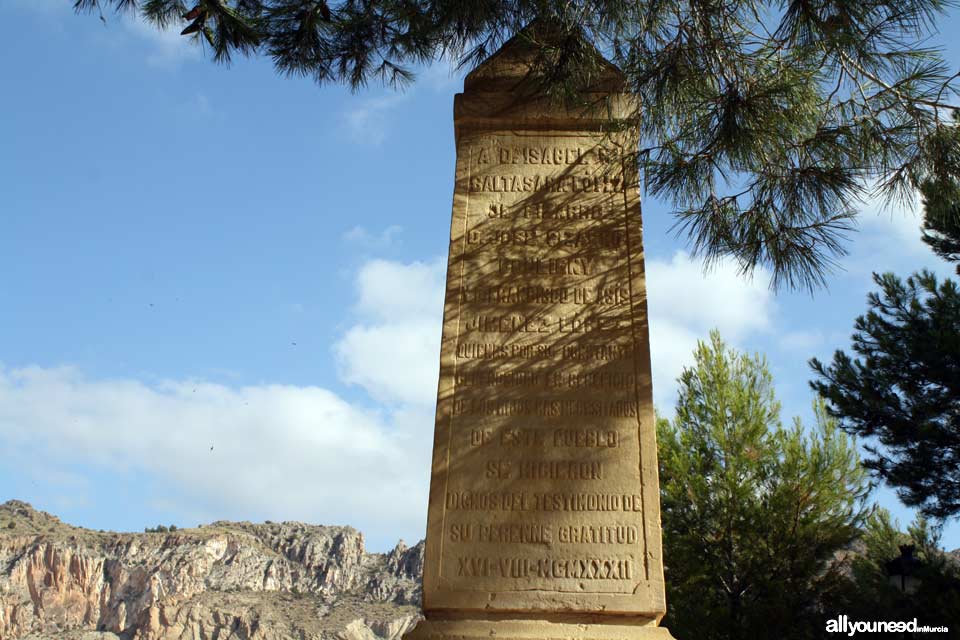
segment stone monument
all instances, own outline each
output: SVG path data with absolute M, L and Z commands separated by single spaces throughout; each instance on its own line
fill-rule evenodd
M 527 89 L 535 53 L 528 27 L 467 76 L 454 108 L 457 157 L 423 583 L 424 619 L 404 640 L 479 639 L 670 639 L 668 630 L 656 626 L 665 610 L 656 451 L 639 197 L 634 156 L 638 143 L 637 130 L 619 125 L 637 108 L 619 70 L 596 54 L 602 71 L 576 107 L 563 106 Z

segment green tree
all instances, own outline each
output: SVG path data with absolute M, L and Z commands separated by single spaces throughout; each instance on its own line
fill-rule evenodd
M 956 182 L 942 183 L 932 181 L 924 184 L 921 189 L 924 204 L 923 239 L 939 256 L 949 261 L 958 263 L 956 267 L 957 274 L 960 275 L 960 186 Z
M 933 142 L 942 146 L 941 161 L 935 168 L 934 174 L 921 185 L 924 213 L 922 238 L 938 256 L 948 261 L 957 263 L 957 272 L 960 276 L 960 147 L 957 143 L 960 138 L 960 126 L 945 130 Z M 960 114 L 954 113 L 954 120 L 960 123 Z
M 695 365 L 682 373 L 675 419 L 658 419 L 662 516 L 669 619 L 664 623 L 677 637 L 770 639 L 803 638 L 824 630 L 824 621 L 817 604 L 843 582 L 838 572 L 830 568 L 833 555 L 855 538 L 866 514 L 863 500 L 870 487 L 853 443 L 824 411 L 821 404 L 815 404 L 816 425 L 805 430 L 797 418 L 791 427 L 783 426 L 768 367 L 760 356 L 749 357 L 727 348 L 715 331 L 708 344 L 700 343 L 695 353 Z
M 849 568 L 849 580 L 845 588 L 835 591 L 824 614 L 828 619 L 844 613 L 852 620 L 876 620 L 878 612 L 884 612 L 883 619 L 897 621 L 909 621 L 915 619 L 922 625 L 954 627 L 960 618 L 960 562 L 949 557 L 939 546 L 939 531 L 921 517 L 908 528 L 907 532 L 901 532 L 886 509 L 877 509 L 868 519 L 857 545 L 843 560 Z M 900 546 L 910 545 L 917 564 L 911 571 L 912 584 L 904 592 L 899 581 L 889 575 L 887 564 L 901 555 Z
M 925 271 L 902 281 L 891 273 L 873 277 L 881 291 L 868 294 L 869 313 L 856 319 L 852 347 L 857 359 L 837 350 L 829 367 L 814 358 L 809 363 L 819 378 L 810 384 L 827 402 L 827 409 L 845 431 L 864 439 L 869 456 L 863 464 L 895 489 L 903 503 L 920 508 L 929 518 L 944 519 L 960 514 L 960 292 L 955 282 L 948 279 L 940 284 L 932 273 Z
M 647 190 L 672 202 L 679 227 L 706 261 L 732 255 L 746 273 L 761 265 L 772 269 L 775 285 L 816 287 L 844 248 L 844 239 L 867 185 L 877 184 L 885 197 L 904 196 L 930 178 L 960 146 L 951 117 L 957 75 L 926 42 L 949 0 L 709 0 L 631 2 L 620 0 L 230 0 L 74 0 L 77 11 L 102 11 L 105 7 L 140 14 L 159 27 L 183 26 L 183 34 L 207 45 L 215 61 L 228 63 L 234 54 L 268 56 L 281 74 L 311 77 L 319 83 L 343 82 L 355 88 L 376 80 L 399 86 L 413 79 L 411 67 L 450 55 L 464 65 L 476 64 L 512 35 L 528 42 L 537 53 L 532 75 L 545 93 L 570 96 L 594 79 L 601 67 L 595 52 L 599 49 L 624 71 L 629 89 L 638 95 L 644 110 L 633 117 L 643 136 L 637 157 Z M 523 29 L 532 21 L 543 28 Z

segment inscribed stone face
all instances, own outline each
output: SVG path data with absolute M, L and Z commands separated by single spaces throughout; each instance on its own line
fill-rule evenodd
M 583 130 L 575 121 L 548 129 L 505 121 L 504 126 L 472 126 L 466 121 L 460 124 L 457 145 L 457 171 L 448 272 L 424 582 L 425 610 L 552 611 L 662 615 L 663 593 L 655 449 L 639 202 L 631 154 L 637 140 L 628 133 Z

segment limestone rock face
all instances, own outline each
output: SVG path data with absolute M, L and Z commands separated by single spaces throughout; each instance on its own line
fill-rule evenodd
M 326 527 L 293 522 L 260 524 L 219 522 L 195 529 L 139 534 L 99 532 L 73 527 L 20 501 L 0 504 L 0 640 L 60 638 L 70 640 L 181 640 L 219 637 L 252 640 L 287 639 L 396 640 L 419 620 L 423 543 L 408 548 L 401 542 L 388 554 L 366 553 L 362 534 L 349 527 Z

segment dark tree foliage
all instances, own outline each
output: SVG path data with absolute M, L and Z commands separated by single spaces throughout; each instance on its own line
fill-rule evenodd
M 904 504 L 919 507 L 925 515 L 941 520 L 960 514 L 960 292 L 954 280 L 939 283 L 932 273 L 925 271 L 907 278 L 906 284 L 891 273 L 873 277 L 881 291 L 868 294 L 869 313 L 856 319 L 852 347 L 857 359 L 837 350 L 829 367 L 814 358 L 809 363 L 819 378 L 810 384 L 828 402 L 827 409 L 847 432 L 864 438 L 870 456 L 863 464 L 895 489 Z
M 923 232 L 923 239 L 935 253 L 946 260 L 957 263 L 957 273 L 960 274 L 960 145 L 956 144 L 960 136 L 960 126 L 940 132 L 941 140 L 933 139 L 942 146 L 941 161 L 935 168 L 934 174 L 921 185 L 924 209 Z M 960 123 L 960 114 L 954 113 L 954 119 Z
M 924 206 L 923 239 L 938 255 L 947 260 L 958 263 L 956 269 L 960 276 L 960 187 L 951 184 L 949 190 L 935 183 L 925 183 L 922 189 L 924 200 Z
M 939 530 L 921 517 L 909 527 L 907 532 L 900 532 L 886 510 L 878 509 L 870 516 L 852 553 L 842 555 L 839 560 L 844 566 L 848 580 L 832 592 L 829 599 L 824 601 L 823 619 L 831 619 L 845 613 L 851 620 L 878 620 L 877 612 L 883 612 L 882 619 L 894 621 L 908 621 L 916 619 L 920 625 L 955 627 L 960 617 L 960 558 L 944 552 L 940 545 Z M 891 580 L 887 570 L 887 563 L 901 555 L 900 544 L 913 546 L 917 563 L 910 572 L 912 583 L 905 592 L 902 584 Z
M 950 0 L 644 0 L 339 0 L 74 0 L 76 10 L 116 9 L 141 15 L 159 27 L 182 26 L 184 35 L 208 44 L 214 60 L 227 63 L 234 54 L 269 56 L 281 74 L 309 76 L 319 83 L 342 82 L 356 88 L 375 80 L 397 86 L 412 80 L 412 66 L 447 57 L 471 66 L 494 51 L 505 39 L 517 34 L 537 45 L 539 63 L 534 65 L 545 92 L 570 97 L 599 71 L 594 46 L 622 68 L 643 109 L 633 120 L 643 133 L 638 162 L 648 192 L 670 199 L 676 210 L 678 232 L 687 234 L 694 250 L 708 261 L 731 255 L 746 273 L 760 266 L 771 269 L 774 286 L 816 287 L 844 249 L 844 241 L 867 185 L 875 185 L 886 198 L 904 197 L 931 177 L 949 154 L 957 155 L 960 142 L 952 135 L 956 73 L 947 67 L 940 53 L 924 45 Z M 523 26 L 534 22 L 551 25 L 549 38 Z

